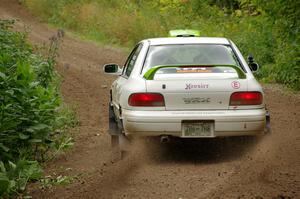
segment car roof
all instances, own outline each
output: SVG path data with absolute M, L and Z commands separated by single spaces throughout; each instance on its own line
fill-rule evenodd
M 147 39 L 146 42 L 147 40 L 150 44 L 151 45 L 164 45 L 181 44 L 215 44 L 228 45 L 230 44 L 228 39 L 227 38 L 215 37 L 167 37 L 165 38 L 155 38 Z

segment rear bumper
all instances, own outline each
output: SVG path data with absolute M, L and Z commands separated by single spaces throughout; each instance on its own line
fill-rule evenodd
M 125 134 L 127 135 L 142 136 L 154 136 L 167 135 L 179 137 L 182 137 L 182 120 L 214 120 L 214 137 L 239 136 L 260 134 L 264 132 L 266 127 L 266 109 L 255 109 L 253 110 L 226 110 L 204 111 L 138 111 L 124 110 L 122 115 Z

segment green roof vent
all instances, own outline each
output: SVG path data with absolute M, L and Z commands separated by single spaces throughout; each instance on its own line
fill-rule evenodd
M 170 30 L 169 33 L 169 37 L 200 37 L 200 31 L 196 30 L 188 29 L 182 30 L 184 29 L 180 29 L 176 30 Z

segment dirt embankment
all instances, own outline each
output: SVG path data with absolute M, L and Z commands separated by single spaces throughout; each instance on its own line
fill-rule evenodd
M 66 36 L 62 45 L 57 69 L 64 77 L 62 90 L 65 101 L 76 105 L 80 121 L 80 127 L 74 133 L 76 143 L 74 149 L 50 163 L 46 171 L 49 175 L 61 173 L 65 175 L 78 176 L 74 183 L 64 187 L 60 186 L 45 190 L 38 189 L 36 185 L 30 186 L 29 191 L 34 198 L 177 198 L 300 198 L 300 94 L 291 94 L 284 91 L 281 87 L 273 85 L 265 85 L 267 103 L 272 117 L 272 135 L 263 138 L 251 143 L 245 143 L 239 139 L 177 143 L 162 145 L 152 142 L 140 142 L 136 144 L 134 152 L 125 160 L 118 162 L 112 162 L 109 137 L 106 133 L 107 127 L 107 107 L 109 86 L 114 78 L 105 76 L 100 70 L 100 65 L 113 62 L 123 64 L 125 56 L 119 49 L 97 45 L 91 42 L 83 41 Z M 41 23 L 20 6 L 16 0 L 0 0 L 0 18 L 18 18 L 17 28 L 22 29 L 24 25 L 29 26 L 31 31 L 30 39 L 33 43 L 40 44 L 47 41 L 57 31 Z

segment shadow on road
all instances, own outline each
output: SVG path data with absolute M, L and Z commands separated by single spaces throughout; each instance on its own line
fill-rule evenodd
M 149 160 L 158 163 L 184 163 L 211 164 L 230 161 L 240 158 L 248 151 L 255 146 L 259 142 L 260 138 L 254 137 L 233 137 L 231 138 L 202 139 L 173 139 L 167 143 L 160 143 L 158 139 L 146 140 L 144 144 L 146 145 L 146 151 Z

